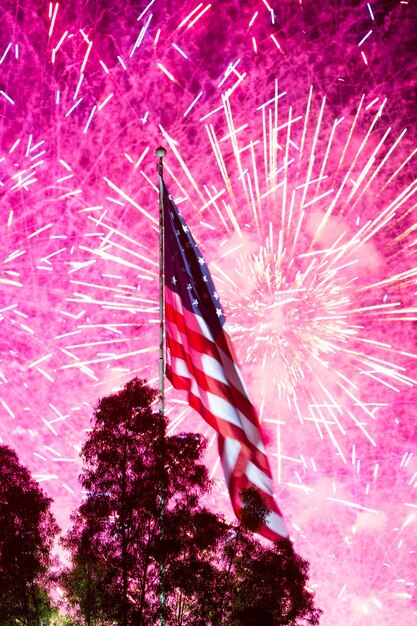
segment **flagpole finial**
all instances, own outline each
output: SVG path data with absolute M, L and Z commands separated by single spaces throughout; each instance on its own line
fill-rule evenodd
M 159 160 L 157 166 L 158 173 L 162 178 L 163 174 L 163 158 L 167 155 L 167 151 L 164 147 L 160 146 L 154 151 L 156 155 Z

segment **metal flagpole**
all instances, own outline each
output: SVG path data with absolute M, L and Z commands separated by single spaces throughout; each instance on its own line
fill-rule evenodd
M 165 148 L 160 146 L 155 151 L 158 161 L 157 168 L 159 179 L 159 311 L 160 315 L 159 330 L 159 412 L 161 417 L 164 417 L 164 388 L 165 366 L 165 309 L 164 286 L 164 221 L 163 198 L 163 159 L 167 152 Z M 165 565 L 161 562 L 160 567 L 161 586 L 159 598 L 162 614 L 159 622 L 160 626 L 166 626 L 166 621 L 164 613 L 166 606 L 166 598 L 164 585 Z M 163 537 L 164 531 L 164 507 L 165 505 L 163 491 L 161 494 L 161 534 Z
M 164 305 L 164 225 L 163 198 L 163 188 L 162 184 L 163 178 L 163 159 L 167 152 L 165 148 L 160 146 L 154 151 L 159 160 L 157 166 L 159 178 L 159 312 L 160 316 L 159 329 L 159 410 L 162 415 L 164 414 L 164 387 L 165 365 L 165 325 L 164 318 L 165 314 Z

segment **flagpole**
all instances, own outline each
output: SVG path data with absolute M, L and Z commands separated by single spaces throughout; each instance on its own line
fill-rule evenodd
M 163 192 L 163 159 L 167 152 L 165 148 L 160 146 L 154 151 L 158 159 L 157 168 L 159 180 L 159 312 L 160 316 L 159 327 L 159 412 L 161 417 L 164 418 L 164 388 L 165 366 L 165 309 L 164 286 L 164 227 Z M 162 613 L 159 622 L 160 626 L 166 626 L 165 612 L 166 606 L 166 598 L 164 581 L 165 571 L 165 565 L 162 561 L 159 568 L 160 574 L 161 587 L 159 595 L 160 608 Z M 161 534 L 162 538 L 164 534 L 164 514 L 165 502 L 162 490 L 161 497 Z M 163 456 L 164 444 L 162 442 L 161 451 Z
M 157 168 L 159 179 L 159 312 L 160 316 L 159 325 L 159 413 L 164 416 L 164 387 L 165 365 L 165 327 L 164 318 L 165 314 L 164 289 L 164 224 L 163 201 L 163 188 L 162 184 L 163 178 L 163 159 L 167 152 L 165 148 L 161 146 L 154 151 L 158 159 Z

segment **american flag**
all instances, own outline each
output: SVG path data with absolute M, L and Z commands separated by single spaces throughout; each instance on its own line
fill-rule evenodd
M 220 457 L 233 508 L 238 518 L 241 507 L 240 493 L 243 489 L 254 486 L 261 492 L 270 511 L 264 527 L 259 530 L 260 534 L 272 540 L 287 538 L 288 534 L 279 509 L 272 495 L 272 477 L 256 411 L 249 399 L 237 364 L 225 325 L 225 317 L 207 265 L 178 209 L 161 178 L 161 185 L 164 219 L 165 320 L 166 328 L 166 375 L 175 388 L 188 391 L 188 403 L 217 431 Z

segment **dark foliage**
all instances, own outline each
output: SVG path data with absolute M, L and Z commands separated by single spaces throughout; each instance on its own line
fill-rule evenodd
M 6 446 L 0 446 L 0 622 L 0 626 L 9 626 L 13 624 L 21 624 L 37 626 L 48 623 L 48 619 L 53 614 L 48 592 L 49 574 L 52 563 L 51 552 L 54 538 L 59 530 L 50 511 L 51 500 L 44 494 L 25 467 L 21 465 L 15 452 Z
M 135 378 L 120 392 L 101 400 L 95 412 L 93 428 L 82 450 L 85 466 L 80 479 L 88 494 L 73 518 L 73 527 L 64 539 L 64 545 L 70 552 L 72 564 L 62 575 L 62 584 L 80 623 L 89 625 L 114 624 L 125 626 L 146 626 L 160 623 L 169 626 L 209 626 L 318 624 L 319 612 L 314 608 L 313 597 L 305 588 L 309 565 L 295 554 L 289 542 L 266 546 L 252 534 L 263 523 L 268 512 L 259 493 L 252 489 L 243 494 L 242 522 L 232 526 L 200 505 L 200 499 L 210 486 L 206 469 L 201 460 L 205 444 L 199 436 L 188 434 L 167 437 L 165 418 L 151 409 L 156 393 L 141 380 Z
M 225 549 L 225 557 L 229 562 L 225 574 L 220 618 L 213 623 L 225 626 L 237 625 L 244 626 L 291 626 L 305 624 L 318 625 L 321 613 L 314 605 L 314 596 L 305 587 L 308 580 L 308 563 L 295 553 L 290 542 L 277 542 L 271 546 L 265 546 L 250 533 L 240 528 Z
M 141 380 L 133 379 L 121 392 L 101 400 L 95 412 L 93 428 L 82 450 L 85 465 L 80 482 L 87 491 L 86 498 L 73 518 L 74 526 L 63 541 L 72 556 L 72 567 L 64 573 L 62 582 L 68 593 L 68 598 L 89 625 L 105 619 L 125 626 L 132 624 L 156 624 L 162 616 L 173 623 L 187 624 L 183 619 L 202 592 L 204 585 L 213 575 L 214 567 L 206 556 L 212 553 L 223 534 L 225 526 L 222 520 L 200 506 L 199 499 L 210 488 L 206 469 L 200 460 L 205 445 L 200 437 L 192 435 L 166 436 L 166 421 L 160 414 L 152 412 L 151 406 L 156 394 Z
M 217 626 L 292 626 L 304 624 L 314 626 L 318 625 L 321 613 L 314 605 L 314 596 L 306 588 L 308 577 L 308 563 L 295 553 L 291 542 L 286 540 L 278 541 L 274 544 L 262 542 L 253 535 L 265 522 L 268 512 L 261 494 L 254 487 L 244 491 L 242 495 L 241 523 L 229 529 L 228 537 L 223 544 L 221 567 L 218 573 L 216 595 L 212 604 L 210 624 Z

